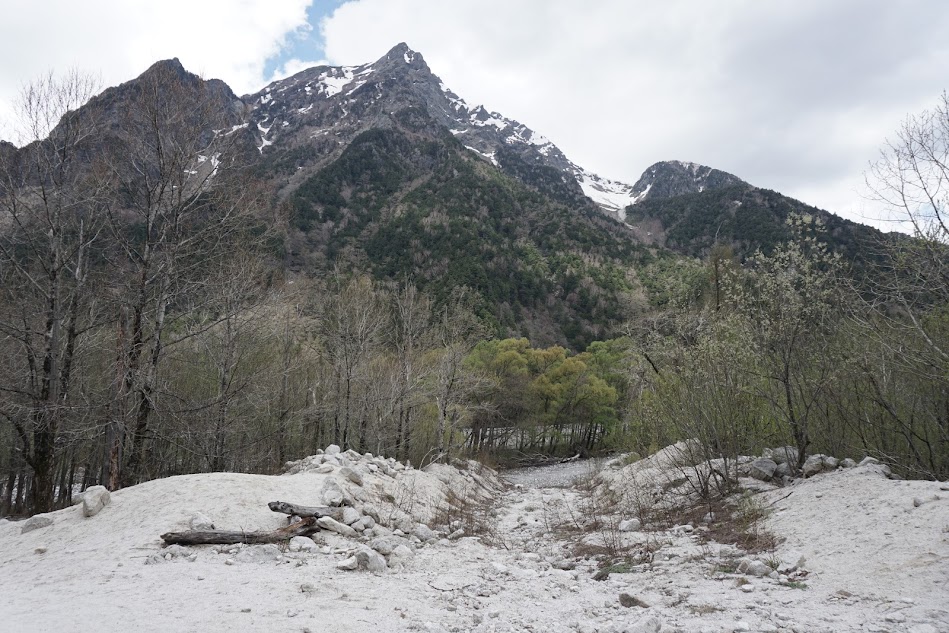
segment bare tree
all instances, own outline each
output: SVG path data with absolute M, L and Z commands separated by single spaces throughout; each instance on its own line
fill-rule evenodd
M 118 299 L 115 395 L 110 427 L 109 484 L 112 488 L 139 481 L 144 474 L 146 443 L 151 434 L 150 421 L 157 404 L 159 370 L 166 348 L 183 340 L 168 335 L 169 320 L 187 315 L 172 308 L 190 294 L 201 294 L 210 271 L 228 257 L 236 237 L 247 228 L 253 206 L 250 193 L 234 169 L 237 156 L 231 151 L 235 140 L 226 133 L 234 119 L 226 101 L 207 83 L 185 72 L 176 62 L 156 64 L 137 81 L 122 109 L 117 136 L 111 141 L 111 172 L 118 186 L 108 214 L 112 237 L 116 245 L 113 264 L 129 282 L 115 286 Z
M 60 78 L 50 74 L 24 87 L 19 100 L 24 145 L 18 152 L 6 152 L 0 171 L 0 254 L 0 333 L 6 349 L 16 358 L 0 376 L 0 416 L 13 426 L 26 462 L 33 471 L 31 499 L 35 512 L 47 512 L 53 504 L 53 478 L 59 434 L 73 403 L 74 371 L 80 340 L 95 321 L 95 299 L 90 287 L 90 260 L 102 230 L 104 182 L 96 165 L 87 160 L 86 152 L 99 127 L 94 111 L 82 107 L 96 92 L 96 81 L 75 71 Z

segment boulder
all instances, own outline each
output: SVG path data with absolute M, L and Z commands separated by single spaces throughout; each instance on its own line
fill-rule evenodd
M 760 458 L 753 461 L 749 466 L 749 475 L 754 478 L 763 481 L 769 481 L 774 475 L 778 465 L 774 460 L 767 458 Z
M 369 547 L 374 550 L 385 556 L 392 554 L 399 546 L 404 546 L 409 547 L 409 541 L 401 537 L 393 535 L 376 537 L 369 543 Z
M 352 556 L 336 564 L 337 569 L 351 571 L 357 569 L 359 565 L 357 560 L 355 556 Z
M 363 486 L 363 478 L 358 472 L 353 469 L 349 467 L 344 467 L 340 469 L 340 475 L 341 475 L 353 483 L 359 486 Z
M 824 470 L 832 471 L 837 469 L 840 464 L 840 460 L 834 457 L 830 456 L 823 456 L 822 460 L 823 462 Z
M 214 530 L 215 526 L 213 522 L 209 517 L 202 513 L 198 512 L 191 517 L 189 524 L 190 529 L 194 531 L 203 531 Z
M 290 539 L 288 546 L 289 552 L 307 552 L 315 550 L 319 547 L 317 545 L 311 538 L 300 536 L 295 536 Z
M 342 516 L 342 523 L 349 526 L 354 527 L 355 523 L 361 520 L 362 516 L 360 512 L 354 508 L 348 506 L 343 509 Z
M 631 532 L 638 531 L 642 528 L 641 520 L 634 518 L 620 521 L 617 528 L 620 532 Z
M 419 524 L 412 530 L 411 534 L 419 539 L 423 543 L 436 539 L 436 534 L 427 526 L 423 524 Z
M 355 538 L 358 534 L 353 528 L 330 517 L 321 517 L 317 520 L 317 524 L 323 529 L 328 530 L 349 538 Z
M 758 560 L 743 558 L 739 563 L 737 570 L 741 573 L 759 577 L 767 576 L 774 570 L 766 564 Z
M 388 567 L 386 560 L 380 553 L 371 549 L 364 549 L 357 552 L 355 556 L 359 567 L 375 573 L 384 572 Z
M 335 479 L 331 478 L 327 478 L 323 486 L 321 493 L 322 500 L 325 505 L 333 507 L 337 507 L 347 505 L 352 505 L 351 501 Z
M 807 458 L 802 468 L 802 472 L 805 478 L 810 477 L 823 472 L 824 468 L 823 455 L 818 454 L 816 455 L 812 455 Z
M 639 597 L 631 595 L 627 593 L 621 593 L 619 596 L 619 601 L 622 606 L 628 608 L 634 607 L 649 608 L 650 606 L 646 601 Z
M 103 485 L 89 487 L 83 494 L 83 515 L 88 518 L 96 515 L 106 506 L 110 503 L 111 499 L 110 492 Z
M 325 450 L 325 455 L 338 455 L 341 450 L 339 446 L 334 444 L 330 444 Z
M 785 446 L 772 449 L 771 454 L 771 458 L 776 464 L 789 463 L 793 466 L 798 463 L 799 453 L 796 447 L 790 446 Z
M 40 514 L 32 517 L 23 522 L 21 529 L 21 534 L 29 532 L 38 529 L 44 528 L 52 525 L 54 521 L 52 517 L 44 514 Z
M 845 458 L 840 462 L 840 466 L 844 468 L 852 468 L 857 465 L 854 459 L 849 458 Z

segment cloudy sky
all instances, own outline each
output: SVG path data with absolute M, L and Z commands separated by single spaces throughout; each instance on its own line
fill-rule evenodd
M 126 0 L 3 0 L 0 27 L 0 137 L 13 139 L 13 101 L 22 84 L 50 70 L 78 69 L 99 74 L 104 87 L 135 77 L 156 60 L 177 56 L 190 71 L 227 81 L 239 95 L 257 90 L 271 79 L 317 63 L 357 64 L 375 60 L 401 40 L 423 54 L 434 73 L 471 104 L 481 103 L 546 135 L 577 163 L 606 177 L 632 182 L 653 162 L 669 159 L 690 160 L 728 171 L 758 186 L 770 188 L 861 221 L 880 216 L 861 194 L 863 170 L 906 115 L 931 107 L 949 83 L 949 3 L 942 0 L 676 0 L 482 0 L 466 3 L 431 0 Z

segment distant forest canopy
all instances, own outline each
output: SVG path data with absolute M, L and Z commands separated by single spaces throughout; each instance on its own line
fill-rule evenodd
M 280 199 L 261 177 L 261 165 L 237 160 L 241 138 L 212 131 L 234 129 L 237 114 L 192 97 L 202 86 L 154 74 L 124 94 L 121 109 L 103 95 L 111 119 L 85 107 L 90 86 L 79 77 L 37 82 L 26 95 L 36 141 L 21 149 L 0 151 L 0 515 L 42 512 L 69 504 L 73 490 L 101 482 L 113 489 L 158 477 L 200 471 L 271 472 L 330 443 L 422 464 L 469 454 L 504 465 L 537 456 L 629 451 L 644 455 L 678 439 L 697 439 L 710 455 L 730 458 L 789 443 L 805 453 L 878 457 L 906 477 L 949 477 L 949 237 L 939 185 L 946 181 L 947 107 L 910 121 L 870 174 L 880 197 L 917 226 L 914 238 L 876 241 L 877 256 L 857 260 L 823 213 L 798 212 L 767 192 L 732 191 L 650 207 L 671 240 L 695 250 L 687 253 L 636 241 L 628 229 L 589 206 L 575 209 L 571 190 L 545 193 L 550 170 L 518 165 L 535 180 L 523 182 L 475 157 L 415 109 L 395 121 L 401 128 L 365 132 L 329 163 Z M 785 209 L 742 238 L 740 221 L 709 237 L 699 232 L 704 214 L 726 221 L 728 200 L 739 194 Z M 918 198 L 892 197 L 909 190 L 922 192 Z M 673 207 L 688 214 L 665 217 Z

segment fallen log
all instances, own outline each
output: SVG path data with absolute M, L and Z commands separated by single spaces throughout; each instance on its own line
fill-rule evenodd
M 279 501 L 269 502 L 268 506 L 272 511 L 289 515 L 291 516 L 320 518 L 323 517 L 330 517 L 338 521 L 342 519 L 342 509 L 326 506 L 305 506 Z
M 174 544 L 185 545 L 214 544 L 258 544 L 277 543 L 286 541 L 296 536 L 310 536 L 320 530 L 315 517 L 306 517 L 292 524 L 269 532 L 263 531 L 251 532 L 219 530 L 172 532 L 162 534 L 160 538 L 168 545 Z

